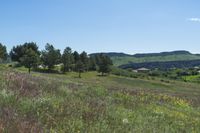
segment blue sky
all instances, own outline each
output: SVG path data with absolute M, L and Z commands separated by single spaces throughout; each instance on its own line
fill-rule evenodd
M 0 42 L 7 46 L 9 50 L 15 45 L 31 41 L 35 42 L 39 45 L 40 49 L 44 49 L 45 44 L 48 42 L 52 44 L 57 48 L 62 49 L 68 46 L 80 52 L 84 50 L 90 53 L 95 52 L 109 52 L 113 51 L 117 52 L 134 53 L 141 53 L 156 52 L 178 50 L 188 50 L 194 53 L 200 53 L 200 0 L 1 0 L 0 5 Z

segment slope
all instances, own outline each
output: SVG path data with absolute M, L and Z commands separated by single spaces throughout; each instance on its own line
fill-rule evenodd
M 69 73 L 65 75 L 57 74 L 48 74 L 34 73 L 31 75 L 27 74 L 21 70 L 11 69 L 4 67 L 0 67 L 0 132 L 62 132 L 119 132 L 137 132 L 141 133 L 166 132 L 200 132 L 200 118 L 199 101 L 200 90 L 198 84 L 187 84 L 182 82 L 172 81 L 168 83 L 164 83 L 157 79 L 153 80 L 135 79 L 120 77 L 112 75 L 105 77 L 98 76 L 98 74 L 94 72 L 84 73 L 82 79 L 77 78 L 77 73 Z
M 187 51 L 171 51 L 173 52 L 168 52 L 154 53 L 140 54 L 130 55 L 122 53 L 112 53 L 114 52 L 108 53 L 103 53 L 109 56 L 112 60 L 115 66 L 126 65 L 124 64 L 135 63 L 152 62 L 158 62 L 175 61 L 181 61 L 192 60 L 196 60 L 200 59 L 200 56 L 197 54 L 193 54 Z M 91 55 L 95 55 L 96 54 L 91 54 Z M 95 53 L 97 54 L 99 53 Z

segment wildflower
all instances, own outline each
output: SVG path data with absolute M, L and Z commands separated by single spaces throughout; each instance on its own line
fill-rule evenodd
M 126 118 L 124 119 L 123 120 L 124 125 L 125 124 L 129 123 L 128 119 Z

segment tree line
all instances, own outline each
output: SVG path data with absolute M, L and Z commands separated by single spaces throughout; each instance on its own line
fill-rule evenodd
M 71 47 L 67 47 L 63 50 L 63 54 L 59 49 L 57 49 L 51 44 L 47 43 L 45 47 L 45 49 L 40 51 L 39 48 L 36 43 L 32 42 L 28 43 L 24 43 L 23 45 L 17 45 L 12 48 L 9 54 L 7 54 L 6 48 L 7 47 L 1 44 L 0 45 L 0 59 L 2 60 L 6 60 L 8 56 L 9 57 L 10 57 L 12 61 L 17 62 L 22 66 L 27 67 L 29 74 L 33 68 L 35 70 L 39 69 L 46 70 L 50 73 L 54 69 L 56 65 L 60 67 L 60 71 L 64 73 L 72 71 L 77 72 L 79 73 L 79 77 L 81 77 L 81 73 L 83 72 L 90 71 L 97 71 L 104 75 L 110 72 L 111 71 L 111 67 L 113 64 L 110 58 L 107 56 L 103 54 L 92 55 L 88 55 L 85 51 L 79 53 L 76 51 L 72 51 Z

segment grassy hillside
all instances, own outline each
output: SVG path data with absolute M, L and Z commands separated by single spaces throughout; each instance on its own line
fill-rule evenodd
M 200 55 L 196 54 L 193 54 L 187 51 L 181 50 L 183 51 L 179 50 L 181 51 L 164 52 L 158 53 L 153 53 L 137 54 L 133 55 L 122 53 L 111 52 L 107 53 L 102 53 L 105 54 L 111 58 L 115 66 L 119 66 L 131 63 L 135 63 L 152 62 L 158 62 L 175 61 L 183 61 L 192 60 L 196 60 L 200 59 Z M 92 56 L 100 53 L 95 53 L 93 54 L 89 54 Z
M 172 133 L 179 132 L 200 132 L 200 89 L 198 84 L 178 82 L 178 81 L 161 82 L 160 79 L 149 80 L 145 79 L 137 79 L 127 78 L 111 75 L 107 77 L 98 76 L 98 73 L 94 72 L 84 73 L 82 79 L 77 78 L 78 73 L 69 73 L 64 75 L 58 74 L 49 74 L 33 73 L 29 75 L 24 72 L 23 69 L 17 70 L 0 66 L 0 132 L 57 132 L 61 133 L 68 132 L 100 132 L 104 133 L 117 132 L 121 133 L 132 132 L 142 133 L 161 132 L 168 132 Z
M 137 57 L 131 56 L 133 57 L 127 56 L 120 57 L 116 56 L 111 57 L 112 61 L 113 61 L 114 65 L 118 66 L 131 63 L 133 62 L 135 63 L 150 62 L 158 62 L 163 61 L 161 62 L 170 61 L 178 61 L 189 60 L 193 60 L 200 59 L 200 56 L 199 55 L 185 54 L 178 54 L 180 55 L 175 55 L 159 56 L 153 56 L 141 57 Z
M 120 68 L 127 69 L 129 68 L 136 69 L 144 67 L 145 68 L 152 69 L 159 68 L 161 70 L 165 70 L 177 68 L 181 69 L 188 68 L 193 68 L 199 66 L 200 66 L 200 60 L 182 60 L 184 61 L 178 60 L 180 61 L 165 61 L 155 62 L 151 62 L 135 63 L 131 63 L 119 66 Z

